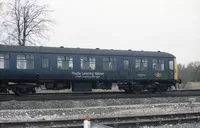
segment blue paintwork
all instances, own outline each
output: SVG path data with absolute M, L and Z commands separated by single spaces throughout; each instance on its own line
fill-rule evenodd
M 169 71 L 169 60 L 173 60 L 173 58 L 163 58 L 165 63 L 165 71 L 159 73 L 163 74 L 164 77 L 160 78 L 157 78 L 153 75 L 158 72 L 152 71 L 152 57 L 137 57 L 138 58 L 147 58 L 148 60 L 148 70 L 146 71 L 136 71 L 135 68 L 135 61 L 136 57 L 132 57 L 128 56 L 113 56 L 111 57 L 116 57 L 117 63 L 117 70 L 111 71 L 107 71 L 103 70 L 102 59 L 102 58 L 106 56 L 94 56 L 96 59 L 96 70 L 94 71 L 88 70 L 84 70 L 84 71 L 80 69 L 80 57 L 83 56 L 88 56 L 86 55 L 81 55 L 59 54 L 46 54 L 30 53 L 31 54 L 34 55 L 34 69 L 17 69 L 16 66 L 16 61 L 17 55 L 20 53 L 7 53 L 3 52 L 2 54 L 9 54 L 10 58 L 10 68 L 8 69 L 0 69 L 0 78 L 3 79 L 36 79 L 37 74 L 39 74 L 40 79 L 63 79 L 67 80 L 74 79 L 76 78 L 72 75 L 72 71 L 75 72 L 104 72 L 104 76 L 100 76 L 100 80 L 131 80 L 138 80 L 159 79 L 173 79 L 173 71 Z M 61 70 L 57 69 L 57 56 L 60 55 L 68 55 L 73 57 L 73 70 Z M 42 57 L 47 57 L 49 58 L 50 66 L 48 69 L 42 68 Z M 129 60 L 129 64 L 130 68 L 129 70 L 124 69 L 123 62 L 124 59 Z M 29 54 L 29 53 L 22 53 L 23 54 Z M 144 76 L 140 74 L 145 74 L 145 76 Z M 87 55 L 90 56 L 92 55 Z M 90 79 L 85 79 L 88 80 Z

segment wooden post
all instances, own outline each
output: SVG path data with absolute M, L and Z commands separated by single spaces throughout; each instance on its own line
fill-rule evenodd
M 90 118 L 91 120 L 90 116 L 86 116 L 84 119 L 84 128 L 91 128 L 91 125 Z

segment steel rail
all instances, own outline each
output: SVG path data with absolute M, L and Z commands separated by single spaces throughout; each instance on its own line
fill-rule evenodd
M 124 98 L 141 98 L 160 97 L 174 97 L 193 96 L 200 96 L 200 90 L 173 90 L 175 91 L 171 91 L 163 93 L 158 93 L 152 94 L 148 93 L 136 94 L 128 94 L 124 92 L 89 92 L 79 93 L 81 92 L 75 93 L 77 92 L 73 93 L 43 93 L 33 94 L 25 96 L 17 96 L 13 94 L 0 95 L 0 101 L 8 101 L 12 100 L 21 101 L 39 101 L 58 100 L 72 100 L 79 99 L 77 100 L 92 99 L 106 99 L 111 98 L 115 99 Z
M 154 115 L 134 116 L 128 116 L 114 117 L 98 118 L 94 118 L 91 120 L 93 125 L 94 124 L 97 123 L 97 124 L 101 124 L 114 127 L 116 128 L 120 128 L 126 126 L 133 126 L 152 125 L 156 125 L 176 123 L 182 123 L 195 121 L 196 122 L 200 121 L 200 112 L 193 112 L 191 113 L 176 113 L 170 114 Z M 36 127 L 57 127 L 62 128 L 60 127 L 75 128 L 82 128 L 83 126 L 83 119 L 61 119 L 59 120 L 47 120 L 27 121 L 18 121 L 0 122 L 0 126 L 1 128 L 5 128 L 10 127 L 10 128 L 15 127 L 31 127 L 35 126 Z

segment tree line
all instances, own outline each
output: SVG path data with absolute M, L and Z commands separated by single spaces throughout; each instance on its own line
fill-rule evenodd
M 185 84 L 189 82 L 199 82 L 200 80 L 200 61 L 195 61 L 197 62 L 190 62 L 190 63 L 186 65 L 182 64 L 178 64 L 179 77 L 182 81 L 183 84 Z

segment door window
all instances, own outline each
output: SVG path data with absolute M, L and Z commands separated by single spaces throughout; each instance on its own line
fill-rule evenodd
M 124 65 L 124 69 L 129 69 L 129 61 L 127 60 L 125 60 L 123 61 Z
M 49 68 L 49 59 L 47 57 L 43 57 L 42 60 L 42 68 Z

